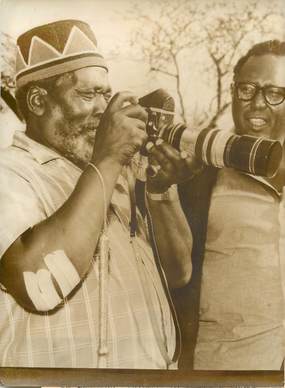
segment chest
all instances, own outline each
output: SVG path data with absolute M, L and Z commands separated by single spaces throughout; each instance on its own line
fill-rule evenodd
M 247 176 L 242 175 L 230 170 L 225 169 L 219 173 L 217 183 L 213 190 L 210 204 L 208 224 L 207 239 L 207 243 L 213 243 L 218 241 L 225 246 L 232 246 L 237 247 L 250 244 L 254 244 L 263 246 L 267 244 L 277 245 L 285 245 L 284 235 L 285 223 L 284 197 L 279 198 L 268 190 L 262 184 Z

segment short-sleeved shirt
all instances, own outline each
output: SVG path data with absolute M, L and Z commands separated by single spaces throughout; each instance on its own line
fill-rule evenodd
M 108 215 L 108 235 L 110 243 L 110 257 L 107 290 L 108 318 L 107 323 L 107 339 L 108 351 L 106 368 L 144 368 L 149 369 L 171 367 L 171 360 L 175 350 L 175 327 L 165 288 L 161 280 L 149 241 L 144 219 L 137 213 L 138 228 L 135 242 L 131 242 L 129 229 L 130 215 L 130 204 L 128 184 L 124 176 L 120 176 L 114 190 Z M 98 261 L 95 256 L 88 274 L 81 286 L 73 296 L 66 301 L 61 308 L 52 313 L 38 314 L 25 311 L 6 291 L 0 289 L 0 366 L 23 367 L 98 367 L 99 323 L 100 318 L 98 276 Z M 45 146 L 41 145 L 19 132 L 15 136 L 13 145 L 0 152 L 0 257 L 13 242 L 26 230 L 50 216 L 66 201 L 73 190 L 82 171 L 71 162 Z
M 284 270 L 285 256 L 285 197 L 279 194 L 263 180 L 246 175 L 230 169 L 224 169 L 218 172 L 217 182 L 213 189 L 210 205 L 201 290 L 199 329 L 194 365 L 194 369 L 217 370 L 280 370 L 285 355 L 284 308 L 284 298 L 285 274 Z

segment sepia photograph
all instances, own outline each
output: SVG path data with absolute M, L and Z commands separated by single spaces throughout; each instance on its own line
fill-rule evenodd
M 112 386 L 283 387 L 285 350 L 285 4 L 283 0 L 0 0 L 1 52 L 0 146 L 0 386 L 97 387 Z

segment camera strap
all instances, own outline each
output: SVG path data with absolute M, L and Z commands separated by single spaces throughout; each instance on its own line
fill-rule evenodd
M 126 169 L 127 174 L 127 178 L 129 190 L 130 200 L 130 224 L 129 222 L 130 230 L 130 237 L 134 237 L 136 235 L 137 225 L 136 203 L 135 185 L 136 181 L 136 180 L 132 171 L 131 167 L 128 166 Z

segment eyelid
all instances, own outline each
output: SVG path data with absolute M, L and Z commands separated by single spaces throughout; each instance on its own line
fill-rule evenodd
M 270 84 L 265 85 L 261 87 L 259 84 L 257 84 L 247 81 L 249 82 L 243 81 L 245 82 L 239 82 L 238 81 L 237 86 L 241 87 L 242 86 L 251 86 L 256 88 L 269 89 L 273 89 L 280 92 L 285 93 L 285 87 L 278 86 Z
M 108 91 L 104 92 L 106 91 L 86 90 L 78 90 L 78 89 L 76 90 L 78 94 L 87 96 L 91 97 L 95 97 L 97 95 L 101 95 L 107 98 L 110 98 L 112 96 L 112 92 L 108 90 Z
M 285 93 L 285 88 L 281 87 L 273 86 L 269 85 L 268 87 L 267 85 L 267 88 L 275 92 L 278 92 Z
M 75 90 L 79 93 L 88 94 L 93 94 L 96 92 L 92 89 L 77 89 Z
M 77 88 L 79 89 L 74 89 L 78 92 L 93 93 L 109 93 L 111 92 L 111 88 L 110 90 L 109 88 L 105 90 L 101 88 L 81 88 L 83 89 Z

